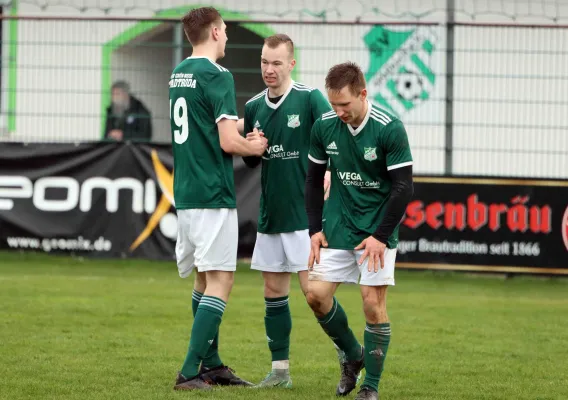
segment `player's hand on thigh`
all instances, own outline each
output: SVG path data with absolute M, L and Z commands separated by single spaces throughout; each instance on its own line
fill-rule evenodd
M 372 236 L 370 236 L 364 240 L 354 249 L 357 250 L 365 249 L 358 262 L 360 266 L 368 257 L 368 271 L 371 272 L 371 271 L 378 272 L 379 264 L 381 269 L 384 269 L 384 253 L 387 245 L 379 241 Z
M 311 270 L 313 269 L 314 261 L 319 264 L 320 262 L 320 249 L 322 246 L 327 248 L 328 244 L 326 238 L 323 232 L 319 232 L 311 236 L 311 248 L 308 263 L 308 269 Z

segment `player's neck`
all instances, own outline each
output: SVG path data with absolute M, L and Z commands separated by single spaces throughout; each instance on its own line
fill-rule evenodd
M 355 120 L 354 121 L 351 125 L 355 127 L 359 127 L 363 122 L 363 121 L 365 118 L 368 110 L 368 106 L 369 106 L 367 101 L 364 101 L 363 108 L 361 115 Z
M 201 45 L 199 45 L 194 47 L 192 52 L 191 57 L 205 57 L 210 59 L 211 61 L 216 62 L 217 60 L 217 51 L 215 48 L 211 48 L 211 46 Z
M 287 91 L 291 84 L 291 78 L 288 78 L 288 80 L 283 82 L 283 84 L 277 88 L 269 88 L 268 94 L 270 98 L 282 96 L 286 91 Z

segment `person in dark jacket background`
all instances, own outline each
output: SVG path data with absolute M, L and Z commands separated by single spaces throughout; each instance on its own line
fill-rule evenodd
M 133 141 L 150 141 L 152 138 L 152 133 L 151 114 L 144 104 L 138 99 L 131 94 L 129 84 L 124 81 L 118 81 L 113 84 L 111 89 L 112 97 L 111 105 L 107 109 L 105 129 L 105 139 L 120 141 L 132 140 Z

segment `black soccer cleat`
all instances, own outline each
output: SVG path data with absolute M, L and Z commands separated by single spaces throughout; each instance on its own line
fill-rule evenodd
M 213 388 L 199 376 L 189 379 L 185 377 L 180 373 L 178 373 L 175 385 L 173 390 L 210 390 Z
M 209 385 L 228 386 L 254 386 L 253 384 L 242 379 L 237 376 L 232 369 L 227 366 L 222 365 L 215 368 L 210 369 L 202 366 L 199 373 L 200 373 L 199 377 Z
M 379 400 L 379 396 L 378 392 L 374 390 L 367 387 L 362 387 L 355 398 L 355 400 Z
M 364 349 L 362 346 L 361 351 L 361 356 L 360 360 L 353 361 L 343 360 L 345 361 L 340 361 L 341 375 L 340 381 L 337 387 L 336 394 L 338 396 L 346 396 L 354 390 L 356 386 L 361 372 L 364 367 Z

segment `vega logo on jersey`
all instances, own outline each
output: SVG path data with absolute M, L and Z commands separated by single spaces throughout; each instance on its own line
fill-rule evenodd
M 366 189 L 377 189 L 381 186 L 379 181 L 365 181 L 360 174 L 355 172 L 351 172 L 337 171 L 337 175 L 344 186 L 354 186 Z
M 363 37 L 370 53 L 369 69 L 365 77 L 368 83 L 368 88 L 370 96 L 376 103 L 399 115 L 403 115 L 430 98 L 436 79 L 432 64 L 437 36 L 436 31 L 430 27 L 421 26 L 411 30 L 402 30 L 376 25 Z
M 269 157 L 262 157 L 267 160 L 272 159 L 281 159 L 286 160 L 291 159 L 295 159 L 299 158 L 300 152 L 298 151 L 285 151 L 283 144 L 273 145 L 268 147 L 266 151 Z

